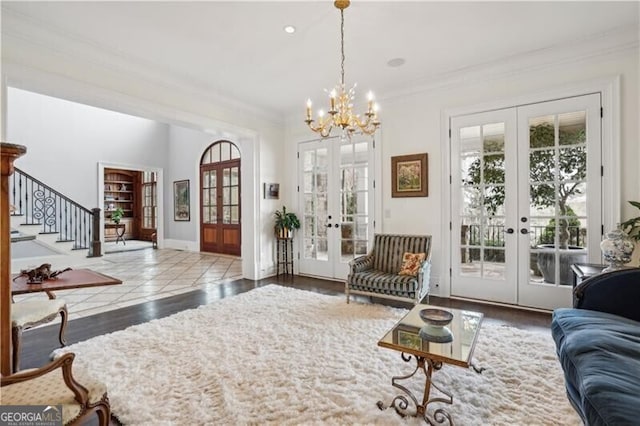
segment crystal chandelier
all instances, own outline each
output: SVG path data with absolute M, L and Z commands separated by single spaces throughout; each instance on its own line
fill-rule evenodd
M 328 115 L 325 115 L 323 110 L 319 110 L 317 120 L 313 120 L 312 104 L 310 99 L 307 100 L 306 113 L 306 123 L 312 131 L 319 133 L 324 138 L 328 137 L 334 127 L 340 127 L 344 135 L 350 136 L 358 130 L 367 135 L 372 135 L 376 131 L 380 124 L 377 115 L 378 105 L 374 102 L 373 93 L 369 91 L 368 98 L 368 105 L 367 110 L 362 118 L 358 115 L 353 113 L 353 102 L 355 95 L 355 89 L 356 85 L 347 90 L 345 85 L 344 70 L 345 55 L 344 50 L 344 11 L 350 4 L 350 0 L 334 0 L 334 6 L 340 10 L 341 16 L 341 78 L 340 82 L 329 94 L 329 106 Z

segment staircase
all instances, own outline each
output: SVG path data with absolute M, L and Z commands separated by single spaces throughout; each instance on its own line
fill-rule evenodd
M 30 175 L 15 167 L 15 171 L 9 180 L 9 198 L 11 206 L 11 212 L 12 242 L 26 241 L 36 239 L 45 245 L 51 246 L 53 252 L 62 253 L 76 252 L 84 254 L 88 257 L 98 257 L 102 255 L 99 234 L 95 231 L 99 229 L 100 208 L 90 209 L 84 207 Z

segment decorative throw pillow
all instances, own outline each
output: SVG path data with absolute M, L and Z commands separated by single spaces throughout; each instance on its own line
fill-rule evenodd
M 426 253 L 412 253 L 406 252 L 403 256 L 403 263 L 399 275 L 407 275 L 416 276 L 419 270 L 422 263 L 426 257 Z

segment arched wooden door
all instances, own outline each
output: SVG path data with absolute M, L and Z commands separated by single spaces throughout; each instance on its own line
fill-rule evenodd
M 200 186 L 201 196 L 200 215 L 201 221 L 200 250 L 206 252 L 241 255 L 241 213 L 240 194 L 241 187 L 240 176 L 240 151 L 233 143 L 226 141 L 219 141 L 212 144 L 203 154 L 200 165 Z

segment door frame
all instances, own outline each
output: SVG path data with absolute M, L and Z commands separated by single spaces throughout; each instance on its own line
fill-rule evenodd
M 203 166 L 210 166 L 209 171 L 216 170 L 216 192 L 223 193 L 223 172 L 218 174 L 218 171 L 234 167 L 238 167 L 238 188 L 239 216 L 239 224 L 225 224 L 224 220 L 220 221 L 216 220 L 215 224 L 217 228 L 216 233 L 218 242 L 216 244 L 219 251 L 206 251 L 203 246 L 204 224 L 202 221 L 202 214 L 203 208 L 202 201 L 202 197 L 199 197 L 199 203 L 198 207 L 200 219 L 198 223 L 199 233 L 199 251 L 201 252 L 224 255 L 237 256 L 241 256 L 242 250 L 242 241 L 240 237 L 238 253 L 225 252 L 224 235 L 224 226 L 236 227 L 242 238 L 242 203 L 241 196 L 242 192 L 241 173 L 242 167 L 241 156 L 239 158 L 200 165 L 198 180 L 198 186 L 199 196 L 202 195 L 203 185 Z M 225 142 L 233 145 L 237 147 L 232 141 L 221 140 L 213 143 L 209 146 L 205 152 L 218 143 Z M 223 211 L 223 204 L 216 203 L 216 210 Z M 224 198 L 221 194 L 219 198 Z
M 379 129 L 374 135 L 368 136 L 359 134 L 353 137 L 371 138 L 372 147 L 371 166 L 373 169 L 370 175 L 373 182 L 370 182 L 370 192 L 374 198 L 370 219 L 372 221 L 371 228 L 372 229 L 367 252 L 371 251 L 373 243 L 373 236 L 377 233 L 382 232 L 382 208 L 383 204 L 382 195 L 382 151 L 381 147 L 382 135 L 382 129 Z M 302 212 L 304 203 L 301 199 L 301 195 L 300 188 L 303 186 L 299 160 L 301 159 L 297 158 L 296 171 L 296 182 L 297 190 L 295 193 L 295 204 Z M 319 142 L 328 143 L 339 143 L 340 136 L 332 136 L 325 138 L 317 138 L 301 140 L 296 143 L 297 156 L 299 158 L 300 146 L 307 143 Z M 303 238 L 295 238 L 294 241 L 295 250 L 297 254 L 294 264 L 294 274 L 299 274 L 299 269 L 300 261 L 304 248 L 304 243 Z M 320 276 L 324 279 L 343 282 L 343 279 Z M 317 275 L 302 274 L 308 276 L 315 276 Z
M 98 162 L 98 195 L 97 206 L 101 209 L 100 226 L 100 237 L 101 243 L 104 247 L 104 227 L 105 223 L 104 216 L 104 172 L 105 168 L 112 169 L 110 168 L 134 171 L 151 172 L 156 172 L 157 208 L 157 244 L 160 249 L 164 248 L 164 190 L 163 169 L 154 167 L 106 162 Z
M 441 114 L 441 144 L 444 148 L 441 158 L 442 175 L 451 177 L 451 165 L 450 127 L 451 117 L 472 114 L 571 97 L 600 92 L 603 111 L 601 134 L 603 174 L 602 179 L 602 218 L 605 229 L 613 229 L 620 220 L 620 133 L 620 75 L 574 84 L 559 86 L 557 88 L 497 101 L 493 101 L 464 107 L 444 109 Z M 442 179 L 441 192 L 442 196 L 441 213 L 443 220 L 441 226 L 442 243 L 441 278 L 440 286 L 434 289 L 433 294 L 442 297 L 451 297 L 451 279 L 450 272 L 452 267 L 451 238 L 451 202 L 450 179 Z M 599 262 L 600 258 L 595 253 L 591 253 L 590 261 Z

